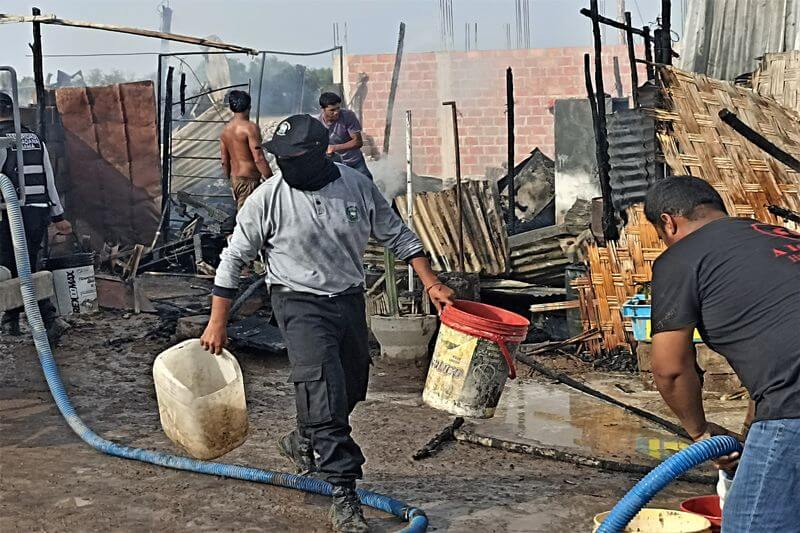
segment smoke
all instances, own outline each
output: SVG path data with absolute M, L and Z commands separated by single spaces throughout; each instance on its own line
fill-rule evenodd
M 387 157 L 367 163 L 376 185 L 386 199 L 390 204 L 397 196 L 406 194 L 407 183 L 405 158 L 395 156 L 391 154 Z M 415 194 L 423 192 L 438 192 L 453 186 L 454 180 L 428 176 L 423 176 L 412 173 L 412 187 Z

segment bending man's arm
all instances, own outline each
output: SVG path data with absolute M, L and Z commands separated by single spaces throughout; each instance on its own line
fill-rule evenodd
M 696 353 L 692 339 L 694 327 L 690 327 L 678 330 L 659 332 L 652 337 L 651 365 L 655 383 L 663 399 L 680 420 L 687 432 L 693 440 L 700 438 L 707 428 L 702 399 L 702 385 L 696 369 Z

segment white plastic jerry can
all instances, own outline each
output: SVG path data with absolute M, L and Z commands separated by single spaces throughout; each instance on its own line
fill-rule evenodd
M 214 459 L 236 448 L 246 440 L 248 429 L 248 420 L 242 373 L 239 364 L 233 355 L 225 349 L 218 357 L 202 349 L 199 339 L 189 339 L 164 351 L 154 360 L 153 373 L 161 423 L 165 434 L 177 445 L 193 457 L 200 459 Z

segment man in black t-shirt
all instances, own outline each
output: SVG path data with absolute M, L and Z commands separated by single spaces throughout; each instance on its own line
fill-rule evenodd
M 746 443 L 730 494 L 724 504 L 723 531 L 800 531 L 797 515 L 800 511 L 800 233 L 750 219 L 729 218 L 720 195 L 704 180 L 688 176 L 673 176 L 657 182 L 649 189 L 644 212 L 668 247 L 653 265 L 652 296 L 652 366 L 654 378 L 662 397 L 679 418 L 690 436 L 696 441 L 728 431 L 706 421 L 702 401 L 702 384 L 696 369 L 696 355 L 692 339 L 695 327 L 705 343 L 726 358 L 754 400 L 745 425 Z M 720 468 L 734 468 L 738 453 L 719 460 Z

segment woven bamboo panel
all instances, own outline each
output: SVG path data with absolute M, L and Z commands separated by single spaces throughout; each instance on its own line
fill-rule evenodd
M 773 98 L 784 107 L 791 109 L 800 115 L 800 50 L 782 53 L 766 53 L 754 74 L 752 82 L 753 90 L 761 96 Z
M 728 83 L 672 68 L 662 70 L 664 108 L 652 110 L 660 122 L 658 138 L 665 159 L 673 174 L 690 174 L 706 180 L 721 194 L 731 215 L 756 218 L 768 222 L 785 225 L 766 210 L 767 204 L 776 204 L 800 211 L 800 176 L 744 139 L 720 120 L 717 113 L 723 106 L 736 113 L 744 122 L 790 154 L 800 158 L 800 123 L 792 112 L 774 101 Z M 654 228 L 645 219 L 642 206 L 637 204 L 628 210 L 629 220 L 618 242 L 602 247 L 593 244 L 588 246 L 587 253 L 590 272 L 588 279 L 577 284 L 585 328 L 601 328 L 605 349 L 633 342 L 621 314 L 621 305 L 637 291 L 636 284 L 651 280 L 653 263 L 663 249 Z

